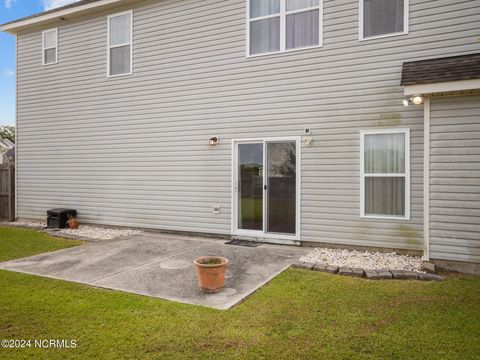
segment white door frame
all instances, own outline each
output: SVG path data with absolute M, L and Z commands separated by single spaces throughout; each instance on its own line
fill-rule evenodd
M 294 244 L 298 246 L 300 238 L 300 228 L 301 190 L 301 137 L 265 137 L 263 138 L 232 139 L 232 175 L 231 202 L 232 206 L 231 233 L 236 236 L 248 238 L 252 238 L 258 241 L 285 244 Z M 296 145 L 296 227 L 294 235 L 290 235 L 275 233 L 269 233 L 265 232 L 266 228 L 266 207 L 267 205 L 265 193 L 265 188 L 263 191 L 263 231 L 238 229 L 238 144 L 249 144 L 259 143 L 263 144 L 263 184 L 266 184 L 267 168 L 266 170 L 267 162 L 266 143 L 271 142 L 281 142 L 283 141 L 295 141 Z

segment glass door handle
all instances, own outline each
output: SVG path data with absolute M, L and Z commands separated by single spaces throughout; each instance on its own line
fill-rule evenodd
M 267 190 L 267 185 L 264 185 L 264 190 Z

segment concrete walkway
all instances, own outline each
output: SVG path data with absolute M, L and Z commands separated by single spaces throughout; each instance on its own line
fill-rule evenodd
M 257 247 L 246 247 L 226 245 L 224 240 L 213 240 L 204 238 L 150 233 L 124 239 L 99 242 L 7 262 L 0 263 L 0 269 L 26 273 L 81 283 L 94 286 L 118 290 L 186 303 L 206 306 L 221 309 L 228 309 L 239 302 L 287 268 L 293 262 L 309 250 L 296 247 L 263 244 Z M 199 290 L 193 260 L 201 255 L 221 255 L 229 259 L 230 265 L 226 275 L 225 289 L 215 294 L 205 294 Z

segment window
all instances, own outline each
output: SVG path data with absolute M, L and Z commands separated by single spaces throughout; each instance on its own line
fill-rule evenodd
M 409 129 L 401 130 L 396 129 L 392 130 L 370 131 L 361 132 L 361 217 L 368 217 L 409 219 L 410 206 L 409 201 L 410 176 L 409 171 Z
M 405 34 L 408 32 L 408 0 L 360 0 L 359 29 L 359 36 L 360 40 L 394 35 Z
M 132 74 L 132 11 L 130 11 L 108 16 L 108 77 Z
M 42 61 L 43 65 L 53 64 L 57 63 L 58 52 L 58 48 L 57 43 L 58 32 L 57 28 L 46 30 L 42 32 Z
M 248 42 L 247 47 L 248 51 L 248 55 L 254 55 L 272 53 L 297 49 L 321 46 L 321 14 L 322 0 L 248 0 L 248 25 L 247 34 Z

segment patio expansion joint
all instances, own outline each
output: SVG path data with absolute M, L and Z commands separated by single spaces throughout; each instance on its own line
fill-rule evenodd
M 94 285 L 96 282 L 110 277 L 122 273 L 135 269 L 140 268 L 144 266 L 149 265 L 162 260 L 188 252 L 193 250 L 197 250 L 208 246 L 208 244 L 203 244 L 203 245 L 195 247 L 191 247 L 180 251 L 174 252 L 168 255 L 158 257 L 149 261 L 132 266 L 127 268 L 110 273 L 89 281 L 85 283 L 87 284 Z

